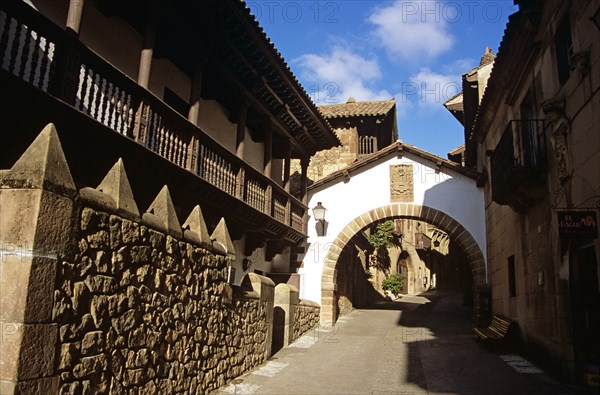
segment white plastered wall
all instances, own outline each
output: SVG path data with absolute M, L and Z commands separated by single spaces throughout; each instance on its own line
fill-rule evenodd
M 414 201 L 408 203 L 430 207 L 443 212 L 459 222 L 472 236 L 486 257 L 486 239 L 483 189 L 476 187 L 475 180 L 443 167 L 437 174 L 434 164 L 406 152 L 403 157 L 390 156 L 352 173 L 351 180 L 345 184 L 341 178 L 309 191 L 309 208 L 315 207 L 319 201 L 327 208 L 327 235 L 322 237 L 317 237 L 314 218 L 309 218 L 308 229 L 308 238 L 309 248 L 304 259 L 304 264 L 298 273 L 302 275 L 300 297 L 321 303 L 321 279 L 325 257 L 331 244 L 342 230 L 356 218 L 362 214 L 376 208 L 393 204 L 390 199 L 390 165 L 413 164 L 414 174 Z

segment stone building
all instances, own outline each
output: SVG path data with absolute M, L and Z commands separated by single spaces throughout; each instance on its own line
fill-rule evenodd
M 476 171 L 408 144 L 398 141 L 313 183 L 309 188 L 309 207 L 322 206 L 327 209 L 326 218 L 320 221 L 311 216 L 308 225 L 308 246 L 298 273 L 301 277 L 300 295 L 306 299 L 321 303 L 321 322 L 329 325 L 342 315 L 371 301 L 386 274 L 404 270 L 407 276 L 406 293 L 420 293 L 429 289 L 434 273 L 438 287 L 463 288 L 468 295 L 468 301 L 474 304 L 474 319 L 486 316 L 486 302 L 487 266 L 484 256 L 486 247 L 483 190 L 476 185 L 480 177 Z M 371 230 L 379 224 L 391 220 L 398 224 L 397 233 L 403 235 L 401 248 L 387 248 L 386 270 L 374 272 L 370 283 L 366 272 L 374 249 L 368 241 Z M 436 251 L 436 241 L 441 249 Z M 448 246 L 450 254 L 444 255 Z
M 598 289 L 600 245 L 598 238 L 598 205 L 600 201 L 600 62 L 600 5 L 599 1 L 581 2 L 555 0 L 551 1 L 516 1 L 520 10 L 511 15 L 483 96 L 479 93 L 463 97 L 466 152 L 466 165 L 484 172 L 487 237 L 487 255 L 490 273 L 491 306 L 494 313 L 506 316 L 516 322 L 526 351 L 541 364 L 563 377 L 597 386 L 600 346 L 597 335 L 600 331 L 600 297 Z M 447 103 L 447 107 L 454 113 L 456 103 Z
M 337 137 L 243 2 L 232 0 L 183 1 L 45 0 L 5 0 L 0 5 L 0 128 L 5 138 L 0 147 L 0 263 L 0 393 L 207 393 L 267 359 L 276 345 L 286 345 L 318 322 L 319 306 L 298 299 L 298 290 L 289 286 L 277 287 L 264 273 L 289 270 L 289 250 L 307 238 L 307 167 L 311 155 L 339 144 Z M 292 159 L 300 162 L 300 186 L 297 199 L 290 192 L 290 171 Z M 274 317 L 275 308 L 285 312 Z
M 322 105 L 318 108 L 334 130 L 341 143 L 339 146 L 317 152 L 311 159 L 307 172 L 310 182 L 315 182 L 329 175 L 350 165 L 359 159 L 387 147 L 398 139 L 396 108 L 395 99 L 376 101 L 357 101 L 352 96 L 344 104 Z M 300 161 L 293 163 L 294 174 L 301 174 Z
M 365 239 L 361 242 L 357 236 L 355 242 L 367 247 L 365 252 L 369 254 L 368 267 L 374 289 L 384 294 L 381 287 L 382 281 L 388 276 L 399 272 L 406 279 L 401 293 L 412 295 L 421 293 L 431 289 L 462 290 L 466 299 L 472 299 L 472 276 L 465 257 L 446 232 L 426 222 L 409 219 L 394 219 L 395 237 L 394 246 L 388 247 L 382 256 L 374 254 L 373 247 L 368 244 L 368 240 L 371 233 L 376 230 L 377 223 L 371 226 L 360 235 Z

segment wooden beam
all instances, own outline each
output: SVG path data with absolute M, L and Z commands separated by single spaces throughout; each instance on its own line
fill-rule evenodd
M 74 36 L 79 36 L 80 27 L 85 0 L 70 0 L 66 24 L 67 31 L 70 31 L 76 35 Z
M 307 177 L 307 172 L 309 164 L 309 158 L 307 157 L 302 157 L 301 160 L 301 174 L 300 195 L 300 199 L 304 205 L 308 205 L 307 185 L 308 175 Z
M 273 125 L 271 119 L 265 122 L 265 131 L 264 154 L 263 173 L 266 177 L 271 178 L 272 166 L 273 139 Z
M 247 113 L 248 105 L 245 100 L 241 99 L 239 103 L 238 109 L 237 124 L 236 147 L 236 154 L 240 159 L 244 159 L 245 138 L 246 130 L 246 117 Z
M 155 44 L 157 27 L 156 20 L 150 16 L 147 21 L 146 30 L 144 37 L 142 50 L 140 56 L 140 60 L 138 74 L 138 84 L 148 90 L 154 48 Z
M 284 177 L 283 182 L 284 186 L 284 190 L 289 193 L 290 191 L 290 180 L 291 158 L 291 147 L 288 141 L 286 148 L 285 146 L 285 150 Z
M 188 114 L 188 120 L 194 125 L 198 126 L 199 115 L 202 83 L 203 65 L 200 61 L 196 65 L 194 72 L 191 90 L 190 95 L 190 106 Z

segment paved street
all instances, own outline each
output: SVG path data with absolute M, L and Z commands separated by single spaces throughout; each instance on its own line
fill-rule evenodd
M 472 330 L 468 308 L 462 306 L 461 294 L 435 291 L 421 296 L 404 296 L 401 301 L 382 304 L 370 309 L 356 310 L 346 317 L 342 317 L 334 328 L 322 328 L 305 335 L 294 344 L 273 356 L 267 363 L 240 377 L 216 393 L 255 394 L 459 394 L 575 394 L 574 389 L 559 385 L 540 370 L 513 352 L 491 352 L 477 342 Z

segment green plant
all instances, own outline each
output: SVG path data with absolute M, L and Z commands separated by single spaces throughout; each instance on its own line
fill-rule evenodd
M 387 248 L 390 248 L 399 245 L 398 236 L 395 231 L 395 223 L 391 220 L 378 223 L 369 237 L 369 243 L 374 247 L 374 251 L 371 263 L 374 268 L 385 273 L 389 272 L 390 264 L 390 260 Z
M 405 281 L 405 277 L 400 273 L 396 273 L 385 278 L 382 282 L 382 288 L 384 291 L 388 291 L 397 297 L 401 292 Z
M 375 231 L 370 235 L 369 239 L 369 243 L 377 250 L 382 248 L 386 248 L 394 246 L 396 237 L 395 230 L 395 224 L 393 220 L 390 220 L 377 224 Z

